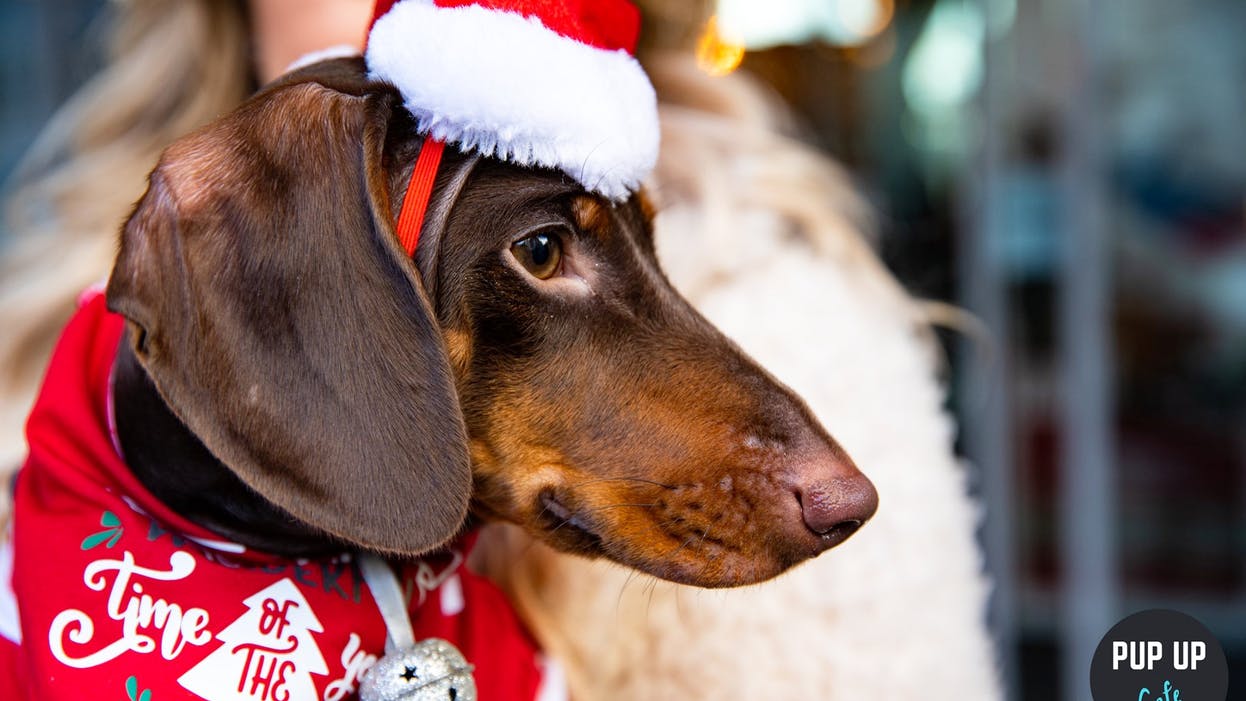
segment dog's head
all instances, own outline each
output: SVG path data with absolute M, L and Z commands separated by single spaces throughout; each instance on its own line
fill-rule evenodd
M 455 152 L 443 160 L 415 262 L 403 255 L 393 228 L 420 140 L 395 90 L 365 79 L 360 61 L 336 60 L 304 69 L 267 88 L 233 113 L 169 148 L 127 226 L 108 290 L 109 305 L 129 319 L 131 348 L 173 412 L 219 460 L 263 498 L 336 540 L 389 553 L 420 554 L 454 537 L 469 513 L 516 522 L 559 549 L 609 558 L 671 580 L 723 587 L 760 581 L 843 541 L 874 513 L 874 488 L 799 400 L 714 329 L 673 290 L 656 264 L 649 213 L 640 195 L 622 204 L 602 200 L 556 172 L 529 169 Z

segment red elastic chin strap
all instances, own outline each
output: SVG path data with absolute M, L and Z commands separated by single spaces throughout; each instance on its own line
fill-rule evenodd
M 429 135 L 423 142 L 404 197 L 396 228 L 398 239 L 408 256 L 413 258 L 418 244 L 422 226 L 444 150 L 445 143 Z
M 422 226 L 444 150 L 445 143 L 429 135 L 421 147 L 403 202 L 396 228 L 396 233 L 403 248 L 409 257 L 413 257 L 418 244 Z M 371 28 L 379 18 L 388 12 L 395 3 L 395 0 L 376 0 L 372 18 L 368 25 L 370 34 Z M 366 34 L 364 44 L 366 50 L 367 36 Z

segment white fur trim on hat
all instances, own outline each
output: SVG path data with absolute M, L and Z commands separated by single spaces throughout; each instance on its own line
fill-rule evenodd
M 603 50 L 558 35 L 533 18 L 471 6 L 441 8 L 426 0 L 408 0 L 398 3 L 375 23 L 369 38 L 366 58 L 372 77 L 392 83 L 400 90 L 421 131 L 462 148 L 518 164 L 560 169 L 588 189 L 615 200 L 626 198 L 652 170 L 657 156 L 659 135 L 655 93 L 639 63 L 628 52 Z

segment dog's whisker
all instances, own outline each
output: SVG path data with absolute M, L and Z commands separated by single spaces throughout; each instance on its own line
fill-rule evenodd
M 667 489 L 675 489 L 675 486 L 649 479 L 633 477 L 599 477 L 571 484 L 570 487 L 575 488 L 598 483 L 618 481 L 625 482 L 636 482 L 661 487 Z
M 599 190 L 601 183 L 615 171 L 619 169 L 618 165 L 612 164 L 611 166 L 604 170 L 594 183 L 590 190 L 596 191 Z M 587 162 L 592 155 L 591 151 L 589 155 L 585 159 L 581 169 L 581 179 L 583 176 L 583 171 L 587 166 Z M 595 146 L 594 151 L 597 150 Z
M 621 615 L 622 601 L 627 588 L 636 578 L 640 573 L 640 571 L 636 569 L 631 569 L 624 583 L 620 588 L 616 603 L 616 615 Z
M 705 572 L 709 569 L 710 565 L 716 563 L 721 557 L 721 555 L 711 557 L 707 557 L 704 562 L 701 568 L 698 572 L 697 577 L 699 579 L 704 576 Z
M 596 152 L 605 142 L 600 142 L 592 148 L 584 158 L 580 166 L 577 181 L 583 182 L 588 165 L 588 163 Z M 595 186 L 600 184 L 600 180 Z
M 646 620 L 650 614 L 654 596 L 658 582 L 657 578 L 650 578 L 650 584 L 648 590 L 648 596 L 646 606 Z
M 670 551 L 662 554 L 661 558 L 664 559 L 673 557 L 692 542 L 694 538 L 690 537 L 683 541 L 680 545 Z
M 655 507 L 659 505 L 656 503 L 621 503 L 617 504 L 614 504 L 591 508 L 586 510 L 588 512 L 593 512 L 622 507 Z
M 701 538 L 698 544 L 698 548 L 703 545 L 708 534 L 709 527 L 707 525 L 701 532 Z

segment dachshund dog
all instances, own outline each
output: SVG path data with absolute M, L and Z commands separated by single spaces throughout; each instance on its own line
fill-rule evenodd
M 66 700 L 122 676 L 130 699 L 181 693 L 177 686 L 209 699 L 348 698 L 394 628 L 382 605 L 366 608 L 352 551 L 385 554 L 419 600 L 457 574 L 458 558 L 436 575 L 426 559 L 455 551 L 473 520 L 510 520 L 561 550 L 612 560 L 672 581 L 714 588 L 761 582 L 844 541 L 875 513 L 876 491 L 802 403 L 704 320 L 673 290 L 656 263 L 648 205 L 640 194 L 613 204 L 554 171 L 531 169 L 451 149 L 442 161 L 414 259 L 399 246 L 394 223 L 423 140 L 394 87 L 368 79 L 361 59 L 335 59 L 294 71 L 164 153 L 130 219 L 103 302 L 97 295 L 67 328 L 28 426 L 32 454 L 17 481 L 12 546 L 0 547 L 0 572 L 10 569 L 20 625 L 0 587 L 0 669 L 18 670 L 0 682 L 0 695 Z M 523 698 L 540 684 L 539 658 L 497 592 L 463 574 L 460 585 L 479 613 L 450 620 L 458 609 L 442 592 L 442 619 L 411 612 L 413 627 L 427 638 L 458 629 L 484 698 Z
M 235 112 L 167 150 L 125 230 L 107 293 L 109 307 L 128 319 L 128 339 L 115 364 L 115 417 L 123 451 L 138 480 L 173 509 L 229 539 L 260 550 L 305 557 L 356 547 L 401 556 L 422 554 L 449 541 L 470 518 L 511 520 L 563 551 L 608 558 L 669 580 L 712 588 L 761 582 L 842 542 L 871 517 L 878 501 L 873 487 L 800 401 L 705 321 L 673 290 L 656 263 L 647 202 L 639 195 L 620 205 L 604 201 L 560 175 L 460 153 L 446 154 L 416 259 L 405 258 L 396 242 L 393 223 L 421 141 L 393 88 L 367 80 L 360 60 L 338 59 L 302 69 L 268 87 Z

